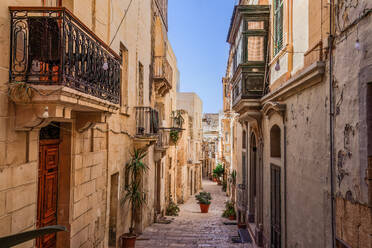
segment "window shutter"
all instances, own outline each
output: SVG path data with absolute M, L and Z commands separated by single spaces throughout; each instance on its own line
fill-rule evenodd
M 283 45 L 283 0 L 275 0 L 274 13 L 274 56 L 282 49 Z

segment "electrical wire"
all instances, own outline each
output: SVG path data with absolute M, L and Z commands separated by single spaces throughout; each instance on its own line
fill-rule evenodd
M 131 0 L 125 12 L 117 29 L 116 30 L 114 35 L 109 45 L 110 46 L 111 46 L 116 37 L 121 26 L 123 22 L 126 17 L 129 10 L 133 1 L 134 0 Z

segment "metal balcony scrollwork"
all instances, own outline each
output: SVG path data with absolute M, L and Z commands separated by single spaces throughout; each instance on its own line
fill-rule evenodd
M 158 134 L 159 130 L 159 116 L 158 111 L 155 110 L 150 107 L 135 107 L 136 111 L 136 136 L 141 137 L 145 137 L 154 136 Z
M 65 8 L 27 7 L 9 7 L 11 15 L 11 55 L 10 82 L 26 82 L 31 84 L 48 85 L 62 85 L 113 103 L 118 104 L 120 100 L 120 57 L 108 46 L 101 40 L 75 16 Z
M 156 92 L 160 95 L 163 96 L 172 88 L 173 70 L 166 57 L 164 56 L 155 56 L 152 68 L 153 68 L 153 77 L 155 85 Z

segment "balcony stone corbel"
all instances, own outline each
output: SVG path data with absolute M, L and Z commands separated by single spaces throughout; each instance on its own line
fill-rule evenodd
M 41 128 L 48 125 L 51 121 L 71 121 L 71 108 L 64 107 L 59 105 L 45 103 L 47 104 L 15 104 L 15 130 L 20 131 L 30 131 L 34 129 Z
M 101 123 L 106 123 L 107 118 L 109 114 L 104 112 L 79 112 L 77 113 L 76 114 L 76 127 L 77 131 L 82 132 L 87 129 L 95 126 L 96 124 Z
M 278 103 L 280 102 L 275 102 L 269 101 L 264 104 L 262 108 L 262 113 L 270 118 L 274 113 L 278 113 L 279 114 L 284 118 L 284 114 L 286 109 L 286 105 L 284 104 Z

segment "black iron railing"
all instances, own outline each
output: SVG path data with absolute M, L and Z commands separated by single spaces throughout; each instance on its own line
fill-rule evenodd
M 37 7 L 9 7 L 11 18 L 11 35 L 10 82 L 25 82 L 34 84 L 51 85 L 63 85 L 68 87 L 113 103 L 118 104 L 120 99 L 120 57 L 77 18 L 69 11 L 65 8 Z
M 159 131 L 159 116 L 158 111 L 155 110 L 150 107 L 135 107 L 136 111 L 136 135 L 139 136 L 150 136 L 157 135 Z
M 165 56 L 155 56 L 154 59 L 154 64 L 153 66 L 154 74 L 153 76 L 155 80 L 165 80 L 170 86 L 171 87 L 172 82 L 173 72 L 172 68 L 167 60 Z
M 170 143 L 170 137 L 169 132 L 170 134 L 170 129 L 166 128 L 159 128 L 158 133 L 158 138 L 156 142 L 156 147 L 159 148 L 165 148 L 169 147 Z

